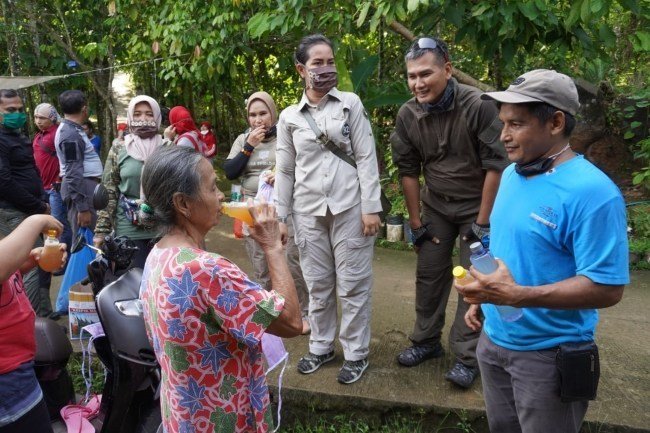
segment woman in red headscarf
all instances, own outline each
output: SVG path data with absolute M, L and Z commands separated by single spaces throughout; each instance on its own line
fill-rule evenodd
M 217 151 L 217 140 L 212 127 L 211 123 L 209 121 L 205 121 L 201 123 L 200 132 L 203 140 L 209 150 L 213 148 L 213 155 L 216 155 Z
M 169 115 L 170 126 L 165 130 L 164 134 L 165 138 L 171 140 L 178 146 L 194 148 L 198 152 L 202 153 L 205 157 L 210 158 L 214 156 L 215 151 L 215 147 L 209 148 L 204 141 L 200 132 L 196 126 L 189 110 L 182 106 L 175 106 L 170 110 Z

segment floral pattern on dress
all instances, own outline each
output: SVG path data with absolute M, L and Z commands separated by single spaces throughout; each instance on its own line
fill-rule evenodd
M 161 404 L 164 430 L 169 433 L 229 432 L 266 432 L 273 430 L 270 403 L 260 344 L 263 333 L 272 321 L 279 316 L 284 306 L 284 299 L 274 291 L 268 292 L 252 281 L 235 265 L 219 255 L 192 248 L 154 248 L 147 258 L 141 289 L 147 331 L 162 368 Z

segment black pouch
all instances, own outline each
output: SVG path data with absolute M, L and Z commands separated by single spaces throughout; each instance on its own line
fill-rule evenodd
M 53 188 L 56 192 L 60 193 L 61 189 L 61 182 L 54 182 L 50 185 L 52 185 L 52 190 Z
M 597 345 L 592 340 L 591 342 L 565 343 L 560 345 L 556 357 L 556 364 L 560 378 L 560 396 L 562 402 L 568 402 L 592 400 L 596 398 L 600 374 L 599 355 Z

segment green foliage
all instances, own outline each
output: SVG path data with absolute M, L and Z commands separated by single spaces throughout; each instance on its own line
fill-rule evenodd
M 629 244 L 630 253 L 636 256 L 637 262 L 631 262 L 630 264 L 633 269 L 650 269 L 650 264 L 645 259 L 650 253 L 650 202 L 644 202 L 628 207 L 628 225 L 630 229 Z
M 75 394 L 80 395 L 85 395 L 86 391 L 86 385 L 82 371 L 82 353 L 76 352 L 72 354 L 72 355 L 68 363 L 67 368 L 72 380 Z M 94 356 L 91 363 L 92 376 L 91 389 L 91 393 L 101 394 L 103 387 L 105 375 L 104 368 L 100 361 Z M 88 367 L 86 364 L 86 370 Z
M 10 56 L 0 56 L 2 74 L 45 75 L 73 73 L 66 65 L 69 59 L 81 64 L 77 72 L 136 62 L 146 62 L 126 68 L 133 76 L 137 92 L 149 94 L 166 106 L 186 105 L 198 120 L 210 119 L 216 127 L 222 153 L 246 127 L 243 102 L 251 92 L 262 89 L 274 95 L 279 111 L 299 98 L 303 88 L 294 68 L 292 53 L 300 37 L 318 31 L 331 37 L 337 49 L 336 61 L 342 87 L 359 93 L 372 119 L 382 171 L 382 181 L 391 188 L 394 207 L 404 207 L 391 160 L 389 138 L 398 107 L 410 96 L 405 84 L 403 54 L 409 42 L 397 33 L 399 23 L 416 35 L 435 34 L 450 42 L 453 66 L 484 82 L 500 88 L 524 71 L 540 67 L 553 68 L 595 83 L 609 79 L 617 100 L 641 96 L 634 104 L 647 103 L 650 42 L 650 3 L 642 0 L 576 0 L 572 1 L 530 0 L 333 0 L 327 3 L 316 0 L 184 0 L 154 0 L 135 4 L 127 0 L 94 1 L 86 0 L 4 0 L 0 18 L 0 45 Z M 34 104 L 43 99 L 52 101 L 64 88 L 79 88 L 90 92 L 91 103 L 100 120 L 113 124 L 117 115 L 110 94 L 111 72 L 98 72 L 32 88 L 28 93 Z M 621 130 L 644 168 L 634 174 L 635 184 L 650 184 L 650 160 L 646 119 L 631 119 Z
M 633 237 L 639 239 L 646 239 L 650 240 L 650 203 L 646 204 L 641 204 L 634 206 L 630 206 L 628 209 L 628 224 L 631 229 Z

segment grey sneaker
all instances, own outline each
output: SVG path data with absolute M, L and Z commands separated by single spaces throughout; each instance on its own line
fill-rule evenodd
M 334 351 L 328 353 L 323 355 L 316 355 L 310 352 L 299 360 L 297 366 L 298 371 L 303 374 L 309 374 L 314 372 L 324 364 L 333 360 L 335 356 Z
M 476 367 L 471 367 L 463 364 L 457 361 L 452 368 L 444 375 L 445 379 L 453 383 L 458 386 L 466 389 L 470 387 L 475 380 L 479 374 L 479 369 Z
M 346 360 L 343 365 L 339 372 L 337 379 L 339 383 L 344 384 L 350 384 L 355 382 L 360 379 L 367 368 L 369 364 L 368 358 L 356 361 L 350 361 Z

